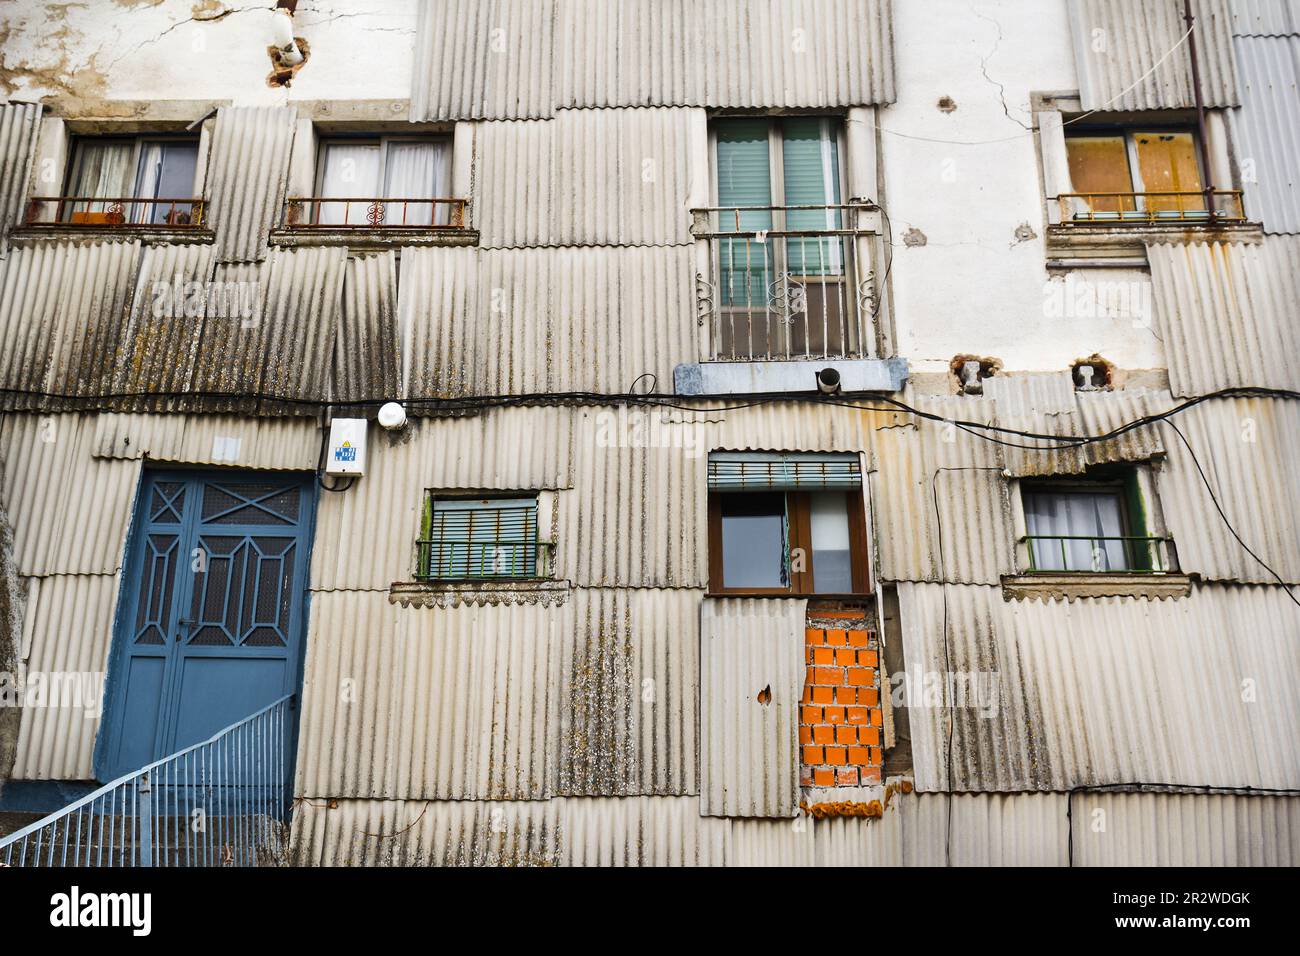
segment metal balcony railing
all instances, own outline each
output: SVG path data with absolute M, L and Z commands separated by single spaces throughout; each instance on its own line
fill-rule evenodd
M 1175 569 L 1170 558 L 1171 540 L 1165 537 L 1148 536 L 1026 535 L 1031 573 L 1075 572 L 1082 573 L 1168 573 Z
M 548 543 L 495 540 L 470 541 L 441 539 L 433 540 L 422 539 L 416 542 L 415 576 L 417 580 L 431 581 L 535 579 L 549 577 L 552 568 L 553 545 Z
M 0 840 L 0 865 L 16 867 L 239 866 L 276 865 L 287 862 L 287 828 L 292 739 L 292 696 L 286 696 L 204 741 L 111 782 L 69 806 Z
M 1246 221 L 1241 190 L 1201 190 L 1203 191 L 1158 192 L 1073 193 L 1059 195 L 1062 224 L 1185 224 L 1234 223 Z
M 876 235 L 876 226 L 865 217 L 876 209 L 863 203 L 807 206 L 712 207 L 693 210 L 695 238 L 709 241 L 709 275 L 697 275 L 697 315 L 710 329 L 713 355 L 716 360 L 757 361 L 862 357 L 873 348 L 871 329 L 877 302 L 874 275 L 861 264 L 870 260 L 866 242 Z
M 37 197 L 30 200 L 24 221 L 26 225 L 92 227 L 109 229 L 186 228 L 202 228 L 207 204 L 200 198 L 115 198 L 93 197 Z
M 467 199 L 427 198 L 419 199 L 376 197 L 291 197 L 286 199 L 282 227 L 294 230 L 317 229 L 465 229 Z

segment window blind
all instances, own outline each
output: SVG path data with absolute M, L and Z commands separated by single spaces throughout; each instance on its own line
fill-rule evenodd
M 714 491 L 775 491 L 861 488 L 862 481 L 860 461 L 856 454 L 787 453 L 711 453 L 708 464 L 708 488 Z
M 423 576 L 443 579 L 533 577 L 537 575 L 538 532 L 536 499 L 431 499 L 426 508 L 426 534 L 420 545 L 419 567 Z

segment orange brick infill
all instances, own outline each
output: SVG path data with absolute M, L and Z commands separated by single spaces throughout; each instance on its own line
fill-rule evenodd
M 844 611 L 823 622 L 827 627 L 808 626 L 805 631 L 806 657 L 806 679 L 800 710 L 799 740 L 801 761 L 800 784 L 805 787 L 853 786 L 878 784 L 882 777 L 881 729 L 884 720 L 879 701 L 879 648 L 876 634 L 863 615 Z

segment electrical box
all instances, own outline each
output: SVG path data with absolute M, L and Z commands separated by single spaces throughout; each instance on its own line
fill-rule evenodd
M 360 476 L 364 474 L 366 458 L 367 419 L 333 419 L 331 424 L 325 468 L 326 475 Z

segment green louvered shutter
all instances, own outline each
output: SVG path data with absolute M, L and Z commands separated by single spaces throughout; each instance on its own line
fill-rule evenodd
M 824 453 L 766 453 L 717 452 L 710 454 L 708 464 L 708 488 L 713 491 L 777 491 L 855 489 L 861 487 L 862 480 L 860 460 L 858 454 Z

